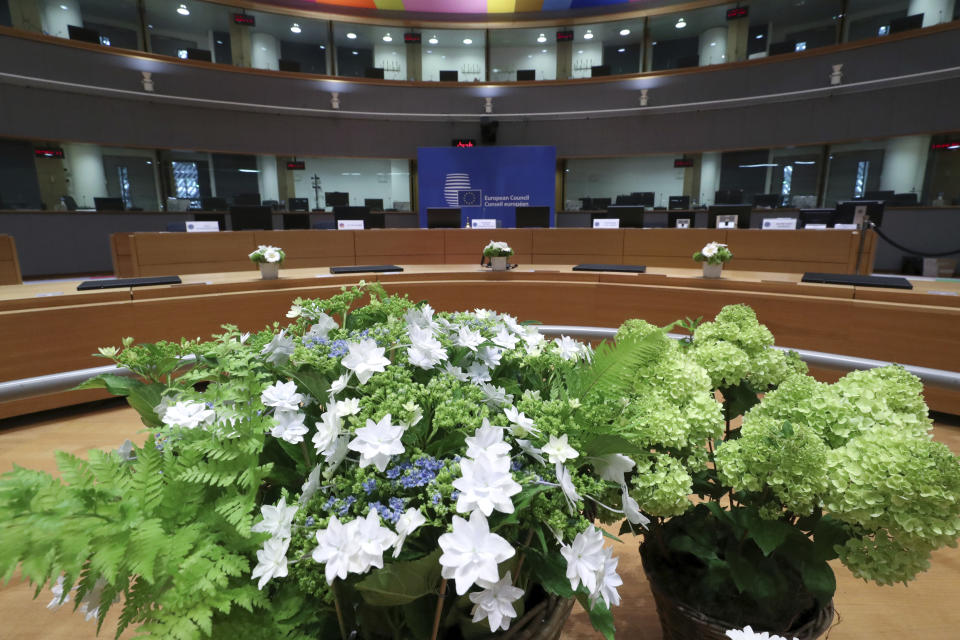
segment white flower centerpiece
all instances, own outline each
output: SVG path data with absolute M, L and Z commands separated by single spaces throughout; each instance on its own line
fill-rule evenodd
M 259 265 L 261 273 L 262 279 L 277 279 L 278 277 L 280 264 L 285 260 L 286 255 L 282 248 L 268 245 L 259 245 L 258 249 L 249 254 L 250 260 Z
M 513 250 L 506 242 L 494 241 L 490 241 L 483 251 L 483 256 L 489 259 L 492 270 L 497 271 L 503 271 L 507 270 L 507 258 L 513 255 Z
M 721 278 L 722 270 L 724 264 L 733 258 L 733 254 L 725 243 L 711 242 L 704 246 L 701 250 L 694 253 L 692 257 L 695 261 L 703 263 L 703 278 Z
M 667 347 L 664 332 L 593 349 L 567 337 L 547 341 L 537 329 L 495 312 L 436 313 L 426 304 L 389 296 L 377 285 L 361 285 L 326 300 L 295 300 L 289 325 L 245 335 L 229 324 L 214 340 L 132 345 L 103 353 L 142 378 L 102 375 L 85 384 L 127 396 L 149 431 L 143 446 L 126 443 L 120 453 L 91 451 L 88 461 L 58 453 L 62 479 L 20 468 L 0 478 L 0 572 L 8 576 L 18 565 L 24 578 L 54 587 L 54 607 L 72 598 L 101 622 L 115 600 L 122 606 L 118 633 L 130 625 L 162 637 L 256 637 L 369 638 L 474 638 L 507 630 L 540 629 L 568 614 L 573 598 L 580 600 L 603 635 L 613 638 L 612 607 L 620 603 L 614 541 L 596 522 L 624 520 L 638 531 L 645 524 L 625 478 L 636 464 L 619 450 L 637 446 L 604 425 L 629 367 Z M 356 300 L 368 296 L 369 305 L 351 309 Z M 195 357 L 188 369 L 180 370 L 186 356 Z

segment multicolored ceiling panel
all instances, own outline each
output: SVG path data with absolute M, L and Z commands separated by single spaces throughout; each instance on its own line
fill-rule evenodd
M 520 13 L 546 11 L 580 10 L 630 4 L 644 0 L 313 0 L 315 4 L 323 6 L 396 11 L 407 11 L 425 13 L 493 14 L 498 13 Z M 285 4 L 291 4 L 288 0 Z

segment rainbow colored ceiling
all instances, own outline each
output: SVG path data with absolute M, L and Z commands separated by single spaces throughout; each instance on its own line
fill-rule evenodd
M 625 5 L 643 1 L 641 0 L 313 0 L 320 10 L 325 5 L 329 7 L 347 7 L 355 9 L 406 11 L 425 13 L 490 14 L 589 9 L 596 9 L 619 5 Z M 309 0 L 302 3 L 308 4 Z

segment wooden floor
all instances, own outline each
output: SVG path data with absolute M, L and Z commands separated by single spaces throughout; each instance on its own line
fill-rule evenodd
M 955 640 L 960 635 L 960 553 L 959 549 L 947 549 L 934 554 L 931 569 L 907 586 L 879 587 L 856 580 L 840 565 L 835 566 L 838 580 L 836 603 L 839 619 L 829 634 L 830 640 Z M 88 405 L 32 416 L 0 421 L 0 473 L 10 470 L 13 464 L 55 472 L 52 452 L 58 449 L 81 455 L 90 448 L 117 448 L 126 438 L 141 443 L 146 435 L 136 414 L 124 405 L 112 401 L 92 408 Z M 66 606 L 54 613 L 45 609 L 51 595 L 46 590 L 34 601 L 32 587 L 15 579 L 0 589 L 0 640 L 82 640 L 95 637 L 96 626 Z M 620 591 L 623 603 L 615 612 L 618 638 L 630 640 L 660 640 L 661 636 L 652 599 L 645 581 L 635 546 L 628 543 L 614 551 L 620 559 L 619 571 L 625 582 Z M 562 636 L 562 640 L 577 640 L 600 637 L 591 627 L 586 615 L 577 604 Z M 956 453 L 960 453 L 960 425 L 937 424 L 934 438 L 947 444 Z M 102 637 L 112 637 L 116 616 L 114 611 L 104 626 Z

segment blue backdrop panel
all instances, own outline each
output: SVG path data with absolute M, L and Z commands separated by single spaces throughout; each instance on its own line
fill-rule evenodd
M 461 227 L 467 219 L 492 218 L 499 220 L 502 227 L 515 227 L 515 207 L 520 206 L 550 206 L 551 227 L 555 225 L 554 220 L 556 149 L 551 146 L 494 146 L 466 148 L 446 147 L 418 148 L 419 214 L 421 228 L 426 226 L 426 209 L 431 208 L 461 208 Z

